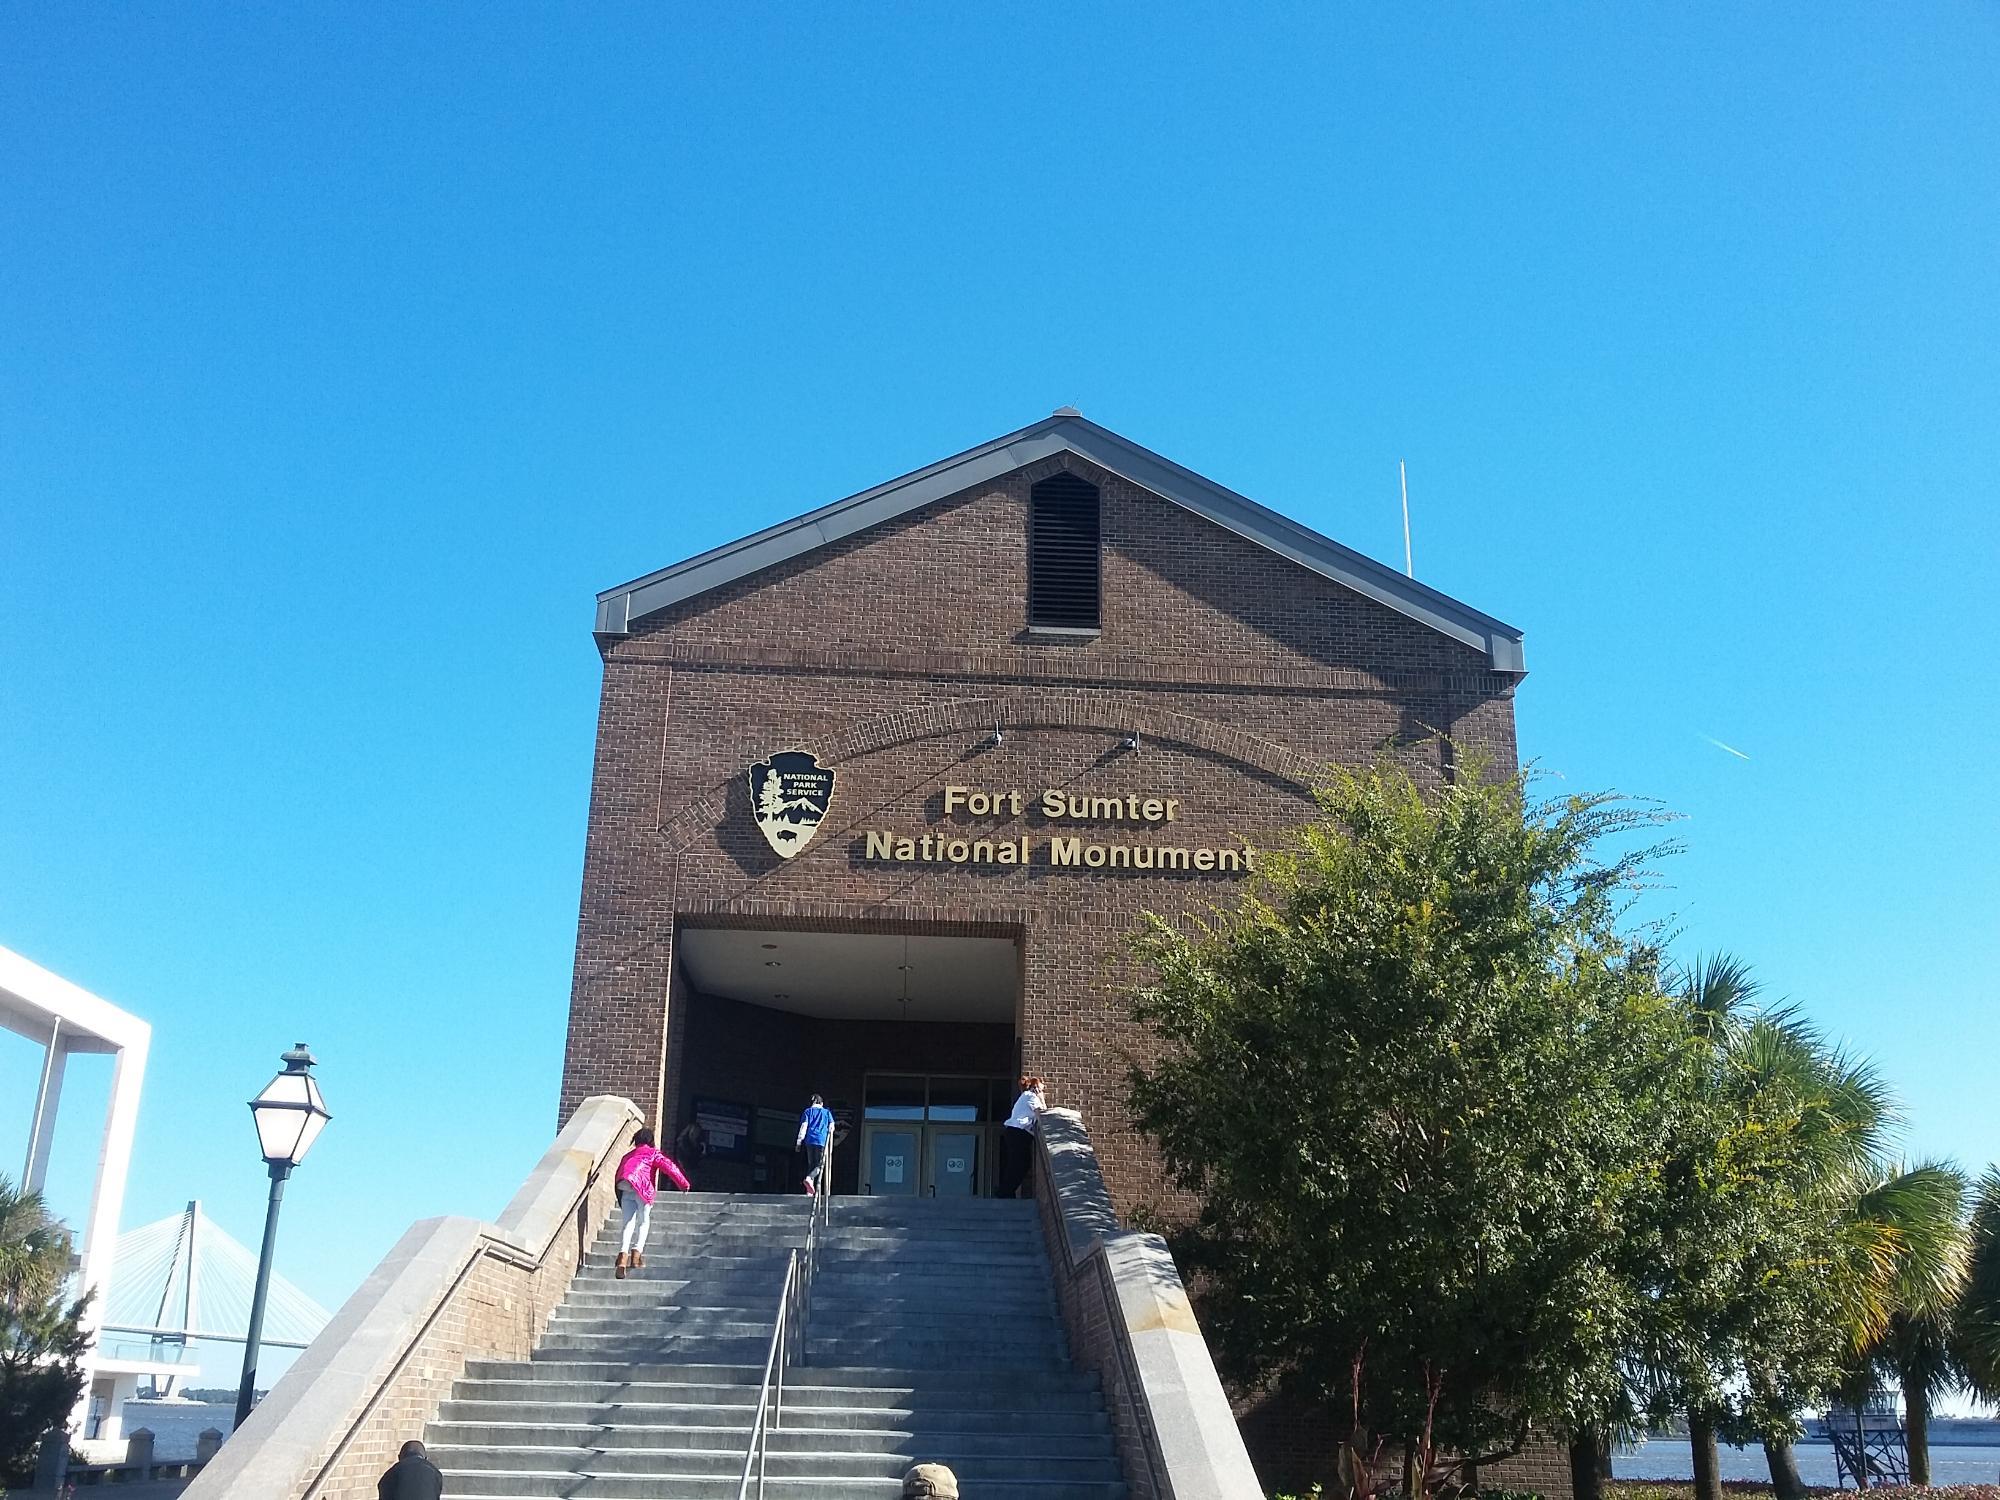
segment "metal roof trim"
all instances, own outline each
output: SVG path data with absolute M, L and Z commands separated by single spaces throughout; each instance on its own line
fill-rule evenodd
M 1060 452 L 1071 452 L 1245 538 L 1486 654 L 1494 671 L 1525 673 L 1523 632 L 1079 416 L 1059 415 L 599 594 L 595 630 L 601 636 L 618 636 L 652 613 L 872 527 Z

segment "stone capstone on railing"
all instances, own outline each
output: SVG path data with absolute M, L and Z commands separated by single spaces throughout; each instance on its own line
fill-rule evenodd
M 368 1500 L 403 1441 L 419 1436 L 471 1359 L 526 1359 L 582 1261 L 585 1249 L 616 1203 L 612 1168 L 643 1118 L 631 1101 L 610 1095 L 585 1099 L 497 1221 L 489 1224 L 465 1217 L 433 1218 L 413 1225 L 186 1491 L 183 1500 Z
M 1036 1191 L 1070 1340 L 1080 1360 L 1098 1371 L 1133 1500 L 1261 1500 L 1263 1493 L 1172 1256 L 1160 1236 L 1121 1228 L 1087 1131 L 1074 1110 L 1048 1110 L 1037 1119 L 1038 1167 Z

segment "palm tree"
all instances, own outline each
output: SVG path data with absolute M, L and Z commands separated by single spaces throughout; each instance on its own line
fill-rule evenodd
M 1635 1359 L 1646 1380 L 1683 1398 L 1689 1423 L 1697 1500 L 1721 1500 L 1716 1430 L 1731 1418 L 1762 1438 L 1778 1500 L 1804 1495 L 1790 1437 L 1797 1411 L 1835 1389 L 1858 1396 L 1873 1386 L 1875 1369 L 1889 1369 L 1905 1387 L 1911 1412 L 1913 1472 L 1927 1472 L 1926 1423 L 1929 1399 L 1957 1374 L 1945 1345 L 1967 1260 L 1962 1218 L 1963 1176 L 1946 1163 L 1891 1166 L 1884 1155 L 1898 1115 L 1886 1085 L 1871 1064 L 1832 1045 L 1793 1009 L 1755 1010 L 1759 986 L 1742 960 L 1716 953 L 1676 973 L 1670 983 L 1692 1034 L 1712 1046 L 1719 1143 L 1713 1159 L 1693 1158 L 1680 1175 L 1693 1183 L 1678 1238 L 1694 1235 L 1700 1254 L 1676 1270 L 1655 1304 L 1662 1314 L 1661 1339 Z M 1991 1175 L 1992 1371 L 2000 1387 L 2000 1169 Z
M 61 1293 L 69 1267 L 69 1232 L 48 1214 L 38 1193 L 20 1191 L 0 1176 L 0 1485 L 25 1484 L 33 1471 L 35 1453 L 45 1432 L 58 1425 L 83 1391 L 80 1360 L 88 1338 L 81 1323 L 85 1308 L 83 1300 L 64 1306 Z
M 1855 1215 L 1864 1185 L 1876 1182 L 1881 1154 L 1897 1115 L 1888 1088 L 1870 1063 L 1830 1044 L 1793 1010 L 1759 1013 L 1724 1043 L 1723 1063 L 1750 1126 L 1784 1142 L 1773 1161 L 1773 1186 L 1784 1194 L 1786 1213 L 1771 1223 L 1777 1241 L 1762 1273 L 1799 1284 L 1807 1304 L 1804 1326 L 1791 1329 L 1790 1356 L 1770 1348 L 1750 1355 L 1747 1377 L 1777 1500 L 1802 1500 L 1804 1493 L 1789 1432 L 1791 1403 L 1781 1393 L 1823 1389 L 1835 1357 L 1885 1331 L 1891 1306 L 1881 1283 L 1893 1263 L 1884 1237 Z
M 1856 1304 L 1850 1329 L 1850 1372 L 1846 1394 L 1858 1403 L 1871 1389 L 1878 1371 L 1894 1376 L 1905 1399 L 1911 1484 L 1930 1483 L 1927 1434 L 1930 1401 L 1962 1378 L 1952 1347 L 1952 1323 L 1966 1282 L 1968 1238 L 1964 1207 L 1967 1186 L 1963 1173 L 1949 1163 L 1927 1162 L 1883 1171 L 1861 1185 L 1844 1228 L 1857 1253 Z
M 1990 1166 L 1971 1191 L 1972 1205 L 1967 1228 L 1967 1269 L 1952 1327 L 1951 1352 L 1967 1385 L 1984 1401 L 2000 1400 L 2000 1166 Z
M 28 1306 L 45 1302 L 56 1293 L 69 1269 L 70 1237 L 67 1229 L 49 1214 L 39 1193 L 18 1191 L 9 1179 L 0 1174 L 0 1311 L 11 1315 Z
M 1762 988 L 1745 961 L 1725 953 L 1697 956 L 1692 964 L 1674 975 L 1673 986 L 1686 1008 L 1693 1031 L 1721 1049 L 1742 1037 L 1751 1005 Z M 1686 1413 L 1692 1453 L 1695 1500 L 1722 1500 L 1717 1439 L 1718 1409 L 1711 1401 L 1691 1401 Z

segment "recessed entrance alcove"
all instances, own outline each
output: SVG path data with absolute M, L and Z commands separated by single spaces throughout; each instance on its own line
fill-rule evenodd
M 800 1112 L 813 1092 L 821 1094 L 846 1132 L 836 1148 L 834 1185 L 837 1192 L 916 1196 L 987 1195 L 993 1191 L 998 1132 L 1013 1101 L 1019 1057 L 1020 952 L 1017 938 L 907 932 L 684 927 L 675 942 L 686 1025 L 677 1060 L 677 1127 L 689 1117 L 700 1118 L 711 1138 L 699 1185 L 717 1191 L 799 1192 L 793 1144 Z

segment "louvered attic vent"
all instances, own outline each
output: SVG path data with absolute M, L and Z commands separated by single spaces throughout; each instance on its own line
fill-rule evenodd
M 1076 476 L 1064 472 L 1034 484 L 1030 492 L 1028 624 L 1032 627 L 1094 630 L 1100 628 L 1099 488 Z

